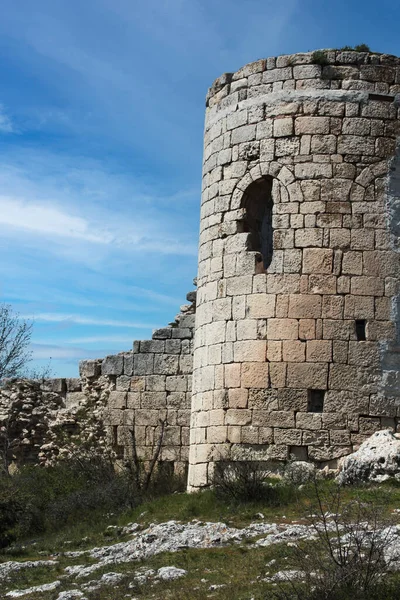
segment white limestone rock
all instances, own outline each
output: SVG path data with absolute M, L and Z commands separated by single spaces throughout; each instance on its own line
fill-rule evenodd
M 363 442 L 358 450 L 344 458 L 340 467 L 340 472 L 337 478 L 338 483 L 343 484 L 348 484 L 365 481 L 370 481 L 381 482 L 392 477 L 400 480 L 400 439 L 389 430 L 382 430 L 374 433 L 370 438 Z
M 157 572 L 157 578 L 164 581 L 171 581 L 182 577 L 186 575 L 187 571 L 184 569 L 177 568 L 173 566 L 166 566 L 161 568 Z

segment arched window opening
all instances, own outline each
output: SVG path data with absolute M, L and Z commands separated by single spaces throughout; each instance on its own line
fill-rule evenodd
M 250 184 L 244 194 L 242 205 L 246 213 L 244 224 L 244 231 L 250 233 L 249 240 L 249 250 L 259 252 L 261 256 L 259 261 L 263 263 L 263 268 L 266 270 L 271 263 L 273 254 L 273 244 L 272 211 L 273 206 L 272 195 L 272 178 L 262 178 Z

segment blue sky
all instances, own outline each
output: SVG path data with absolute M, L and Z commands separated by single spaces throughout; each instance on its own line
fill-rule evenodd
M 196 274 L 204 108 L 206 89 L 223 72 L 232 71 L 258 58 L 319 48 L 367 43 L 375 50 L 399 55 L 398 28 L 400 21 L 399 2 L 286 0 L 282 2 L 263 0 L 40 0 L 3 1 L 0 34 L 0 301 L 12 304 L 24 317 L 35 319 L 32 349 L 36 367 L 51 360 L 53 372 L 59 376 L 77 376 L 80 358 L 99 357 L 131 348 L 133 339 L 148 339 L 153 328 L 165 325 L 175 317 Z

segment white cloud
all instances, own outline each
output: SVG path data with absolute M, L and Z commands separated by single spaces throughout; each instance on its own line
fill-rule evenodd
M 141 323 L 136 323 L 129 321 L 87 317 L 75 314 L 59 313 L 40 313 L 33 315 L 21 315 L 21 319 L 32 319 L 36 322 L 49 322 L 66 323 L 84 325 L 93 325 L 132 328 L 133 329 L 150 329 L 155 326 L 153 325 Z
M 14 126 L 10 118 L 6 113 L 4 106 L 0 103 L 0 132 L 7 133 L 16 133 L 15 127 Z
M 106 335 L 99 335 L 97 336 L 87 336 L 79 337 L 71 339 L 66 339 L 65 342 L 67 344 L 80 344 L 103 343 L 115 343 L 128 344 L 132 345 L 134 339 L 130 336 Z
M 82 239 L 90 242 L 101 243 L 110 243 L 113 239 L 104 232 L 92 233 L 88 222 L 83 218 L 74 216 L 61 210 L 55 206 L 36 203 L 31 203 L 21 199 L 0 196 L 0 225 L 24 229 L 38 234 L 62 237 L 69 237 Z
M 33 360 L 66 359 L 79 359 L 93 356 L 93 351 L 90 352 L 81 348 L 67 347 L 54 345 L 33 343 L 31 346 Z

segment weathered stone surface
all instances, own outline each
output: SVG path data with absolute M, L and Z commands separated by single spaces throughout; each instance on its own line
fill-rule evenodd
M 348 484 L 369 481 L 383 481 L 391 477 L 400 479 L 400 439 L 389 430 L 375 432 L 371 437 L 361 444 L 360 448 L 355 452 L 344 458 L 341 464 L 338 480 L 341 484 Z

